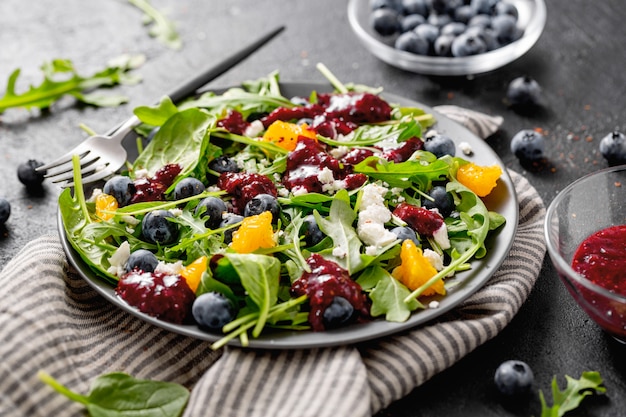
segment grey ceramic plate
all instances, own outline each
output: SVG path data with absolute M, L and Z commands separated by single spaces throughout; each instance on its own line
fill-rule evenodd
M 433 320 L 452 309 L 482 287 L 496 271 L 508 254 L 517 229 L 518 217 L 518 205 L 512 181 L 505 169 L 498 185 L 485 201 L 490 210 L 499 212 L 506 218 L 507 222 L 497 235 L 488 241 L 488 253 L 486 257 L 473 262 L 471 270 L 460 273 L 454 278 L 447 281 L 456 284 L 445 297 L 439 298 L 439 307 L 415 311 L 407 322 L 393 323 L 380 318 L 364 324 L 356 324 L 336 330 L 323 332 L 301 331 L 285 331 L 262 334 L 258 339 L 250 339 L 249 347 L 257 348 L 289 349 L 323 347 L 350 344 L 383 337 L 401 332 Z M 127 304 L 115 295 L 114 288 L 94 273 L 82 260 L 67 239 L 59 211 L 58 220 L 58 229 L 64 249 L 70 262 L 93 288 L 111 303 L 142 320 L 164 329 L 184 335 L 213 342 L 219 339 L 221 335 L 209 333 L 193 325 L 178 325 L 159 320 L 140 312 Z M 422 104 L 393 95 L 383 95 L 389 102 L 418 107 L 435 114 L 437 119 L 436 130 L 453 138 L 457 143 L 466 142 L 470 144 L 474 152 L 468 159 L 479 164 L 486 165 L 497 163 L 504 167 L 503 163 L 491 148 L 482 140 L 463 127 Z M 328 85 L 305 83 L 282 83 L 282 91 L 285 96 L 308 96 L 311 91 L 330 91 Z M 135 141 L 129 140 L 129 152 Z M 238 340 L 232 340 L 230 344 L 239 345 Z

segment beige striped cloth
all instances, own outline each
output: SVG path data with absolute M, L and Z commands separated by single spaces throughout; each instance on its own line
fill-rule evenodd
M 121 371 L 138 378 L 176 382 L 190 388 L 191 395 L 183 416 L 250 417 L 279 417 L 372 416 L 495 336 L 507 325 L 527 298 L 538 276 L 545 253 L 542 229 L 545 210 L 542 200 L 525 178 L 514 172 L 510 172 L 517 192 L 520 214 L 518 231 L 508 257 L 484 287 L 438 321 L 391 337 L 356 345 L 305 350 L 260 350 L 229 347 L 211 352 L 209 343 L 169 332 L 146 323 L 117 308 L 101 297 L 69 267 L 57 236 L 43 236 L 26 245 L 4 268 L 0 278 L 0 415 L 17 417 L 84 416 L 85 408 L 58 394 L 38 379 L 37 371 L 44 371 L 75 392 L 87 394 L 94 379 L 105 373 Z

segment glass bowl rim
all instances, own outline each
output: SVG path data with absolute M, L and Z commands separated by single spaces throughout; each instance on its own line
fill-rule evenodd
M 372 36 L 363 26 L 357 15 L 359 4 L 370 3 L 366 0 L 349 0 L 348 7 L 348 19 L 351 27 L 361 42 L 365 44 L 368 51 L 388 64 L 408 71 L 425 75 L 450 76 L 466 76 L 484 73 L 495 70 L 516 60 L 528 52 L 538 40 L 543 32 L 547 19 L 547 8 L 544 0 L 525 0 L 534 4 L 536 13 L 524 28 L 524 35 L 519 39 L 507 45 L 481 54 L 464 57 L 451 57 L 423 56 L 404 51 L 397 50 Z M 393 64 L 386 58 L 390 55 L 397 55 L 401 58 L 397 64 Z M 406 65 L 402 62 L 410 62 L 410 65 Z
M 555 213 L 557 207 L 563 200 L 568 192 L 579 185 L 593 178 L 606 175 L 608 173 L 620 171 L 626 171 L 626 164 L 601 169 L 587 174 L 575 180 L 561 190 L 548 206 L 545 217 L 544 224 L 544 237 L 548 253 L 554 265 L 561 274 L 565 274 L 568 280 L 573 280 L 587 289 L 620 303 L 626 304 L 626 296 L 614 293 L 592 282 L 580 274 L 573 270 L 571 266 L 561 255 L 551 239 L 551 219 Z

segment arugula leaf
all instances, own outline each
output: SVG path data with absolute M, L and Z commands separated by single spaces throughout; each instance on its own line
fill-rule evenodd
M 340 190 L 332 201 L 328 217 L 323 217 L 315 210 L 314 215 L 319 228 L 323 232 L 333 240 L 333 247 L 341 252 L 339 255 L 331 248 L 325 255 L 346 270 L 352 275 L 363 267 L 363 262 L 360 250 L 361 250 L 362 244 L 353 226 L 352 226 L 356 218 L 356 214 L 350 206 L 348 192 L 345 190 Z
M 402 301 L 411 293 L 407 287 L 394 278 L 390 273 L 380 266 L 374 266 L 363 271 L 357 281 L 365 291 L 369 291 L 369 295 L 372 302 L 370 314 L 374 317 L 376 317 L 384 314 L 387 321 L 396 322 L 405 322 L 410 316 L 412 311 L 424 307 L 416 298 L 406 303 Z
M 567 385 L 563 391 L 559 389 L 556 377 L 552 379 L 552 393 L 554 404 L 551 408 L 547 404 L 542 391 L 539 391 L 542 408 L 542 412 L 541 417 L 561 417 L 566 413 L 577 408 L 585 397 L 594 394 L 602 394 L 606 392 L 606 388 L 602 386 L 603 382 L 599 373 L 587 371 L 582 373 L 581 378 L 577 380 L 565 374 Z
M 434 181 L 447 176 L 450 166 L 445 160 L 435 160 L 429 164 L 419 160 L 410 160 L 399 163 L 389 162 L 375 156 L 371 156 L 354 166 L 354 172 L 365 174 L 373 178 L 384 181 L 391 187 L 408 188 L 412 186 L 415 181 L 427 179 L 429 181 Z
M 88 395 L 82 395 L 68 389 L 46 373 L 41 370 L 38 375 L 41 380 L 50 386 L 56 391 L 74 401 L 84 405 L 92 417 L 177 417 L 181 415 L 189 399 L 189 390 L 183 386 L 175 383 L 149 380 L 145 379 L 137 379 L 125 373 L 117 372 L 101 375 L 94 380 Z
M 44 63 L 41 68 L 44 76 L 42 83 L 38 86 L 32 86 L 22 94 L 16 92 L 16 86 L 21 70 L 17 69 L 9 76 L 5 94 L 0 100 L 0 114 L 10 108 L 21 108 L 30 109 L 35 108 L 46 109 L 65 95 L 69 95 L 86 104 L 97 106 L 116 106 L 128 101 L 127 97 L 119 95 L 106 95 L 92 91 L 101 87 L 112 86 L 118 84 L 131 84 L 139 81 L 140 77 L 128 75 L 127 72 L 143 63 L 143 58 L 126 55 L 109 63 L 108 67 L 88 77 L 79 75 L 72 62 L 66 59 L 57 59 Z
M 182 46 L 182 42 L 173 22 L 158 10 L 152 6 L 148 0 L 128 0 L 130 4 L 135 6 L 144 12 L 144 23 L 147 25 L 152 24 L 149 30 L 149 35 L 155 38 L 167 46 L 173 49 L 180 49 Z

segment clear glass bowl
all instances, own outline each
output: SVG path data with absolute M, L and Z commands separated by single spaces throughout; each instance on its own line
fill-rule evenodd
M 351 27 L 368 50 L 380 59 L 393 66 L 413 72 L 428 75 L 455 76 L 472 75 L 491 71 L 501 67 L 524 55 L 536 43 L 544 29 L 547 17 L 546 5 L 543 0 L 506 0 L 516 6 L 519 13 L 518 26 L 525 31 L 523 37 L 501 48 L 478 55 L 463 57 L 446 57 L 424 56 L 398 50 L 393 47 L 393 38 L 386 38 L 379 35 L 372 29 L 369 21 L 371 12 L 369 0 L 350 0 L 348 6 L 348 16 Z
M 562 281 L 571 295 L 587 314 L 606 332 L 622 343 L 626 343 L 626 296 L 615 293 L 593 283 L 574 271 L 571 266 L 572 259 L 579 245 L 589 236 L 600 230 L 613 226 L 626 225 L 626 164 L 601 170 L 583 177 L 569 185 L 561 191 L 548 207 L 544 229 L 548 253 Z M 623 277 L 626 285 L 626 270 Z

